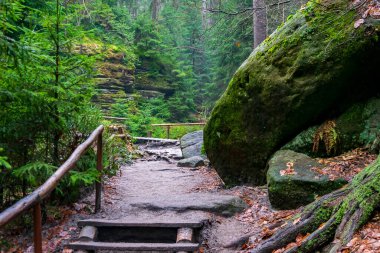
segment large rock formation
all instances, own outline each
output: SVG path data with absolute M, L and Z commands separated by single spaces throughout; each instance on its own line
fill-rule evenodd
M 370 17 L 362 22 L 354 22 L 362 18 L 358 12 L 347 0 L 310 2 L 287 21 L 283 26 L 279 28 L 255 50 L 237 71 L 224 94 L 217 103 L 205 128 L 205 149 L 210 160 L 226 183 L 249 182 L 255 184 L 265 183 L 265 165 L 270 155 L 306 128 L 333 116 L 339 115 L 354 102 L 368 97 L 378 92 L 380 87 L 374 74 L 380 60 L 380 48 L 378 40 L 378 22 Z

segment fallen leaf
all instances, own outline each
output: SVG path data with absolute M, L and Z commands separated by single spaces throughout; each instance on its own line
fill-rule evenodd
M 364 19 L 357 19 L 359 20 L 355 21 L 354 26 L 355 29 L 361 26 L 365 21 Z
M 300 222 L 301 218 L 297 218 L 297 219 L 293 221 L 293 225 L 295 225 Z
M 375 7 L 370 8 L 369 13 L 370 16 L 375 19 L 379 19 L 380 17 L 380 8 L 377 6 L 373 6 Z
M 319 229 L 325 228 L 324 227 L 326 223 L 322 223 L 318 228 Z

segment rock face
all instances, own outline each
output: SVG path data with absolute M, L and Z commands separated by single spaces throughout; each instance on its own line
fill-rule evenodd
M 197 131 L 184 135 L 180 140 L 180 146 L 182 151 L 183 157 L 184 158 L 190 158 L 196 156 L 200 156 L 205 158 L 204 154 L 202 154 L 203 138 L 203 130 L 199 130 L 201 131 Z
M 95 78 L 95 82 L 98 93 L 93 99 L 94 102 L 100 105 L 103 111 L 108 111 L 115 102 L 125 101 L 133 98 L 133 94 L 138 94 L 145 98 L 151 98 L 169 96 L 173 94 L 175 89 L 176 84 L 164 77 L 157 78 L 155 75 L 149 74 L 147 70 L 143 70 L 135 66 L 137 56 L 130 47 L 126 46 L 109 44 L 110 43 L 94 39 L 86 41 L 86 42 L 76 46 L 76 51 L 81 54 L 97 57 L 96 64 L 97 74 Z
M 379 65 L 380 47 L 377 38 L 377 29 L 380 25 L 369 18 L 358 28 L 353 27 L 357 16 L 356 9 L 349 6 L 350 1 L 344 0 L 326 1 L 318 3 L 310 2 L 293 16 L 260 45 L 241 66 L 233 77 L 226 91 L 217 103 L 205 128 L 205 150 L 208 157 L 222 178 L 227 184 L 248 182 L 257 185 L 265 183 L 266 174 L 265 164 L 273 153 L 292 139 L 303 130 L 327 119 L 326 117 L 339 115 L 356 101 L 370 97 L 379 92 L 380 88 L 374 74 L 374 68 Z M 344 15 L 340 15 L 337 10 L 341 10 Z
M 268 163 L 269 167 L 267 174 L 268 193 L 270 202 L 273 207 L 279 209 L 294 209 L 298 207 L 312 202 L 319 196 L 321 196 L 331 192 L 341 187 L 348 182 L 343 179 L 338 179 L 331 181 L 328 176 L 319 174 L 311 169 L 314 167 L 322 168 L 323 166 L 308 156 L 288 150 L 282 150 L 275 153 Z M 292 168 L 295 173 L 286 174 L 282 175 L 287 168 L 287 163 L 292 163 Z
M 134 90 L 134 76 L 135 68 L 133 64 L 127 63 L 132 61 L 131 53 L 125 48 L 109 44 L 105 44 L 104 42 L 97 40 L 90 40 L 77 46 L 77 51 L 82 54 L 92 56 L 96 56 L 97 60 L 95 65 L 98 73 L 95 78 L 95 82 L 98 93 L 93 99 L 93 101 L 100 105 L 103 110 L 105 111 L 109 110 L 110 106 L 118 100 L 124 100 L 129 98 L 128 94 L 131 94 Z
M 335 155 L 360 146 L 364 146 L 374 153 L 378 153 L 380 146 L 380 98 L 375 99 L 370 99 L 369 101 L 355 104 L 335 120 L 335 129 L 327 129 L 327 131 L 334 131 L 335 135 L 335 152 L 330 155 Z M 319 145 L 320 149 L 313 152 L 312 148 L 314 144 L 314 138 L 323 125 L 321 126 L 314 126 L 302 132 L 282 148 L 292 150 L 296 152 L 300 152 L 312 156 L 323 156 L 327 155 L 325 145 L 327 140 L 320 141 Z

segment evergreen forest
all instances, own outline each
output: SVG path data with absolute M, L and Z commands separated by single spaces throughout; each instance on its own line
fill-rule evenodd
M 325 252 L 380 252 L 380 246 L 358 239 L 357 231 L 370 227 L 369 237 L 380 239 L 380 225 L 371 219 L 380 216 L 380 159 L 380 92 L 377 74 L 380 56 L 380 0 L 49 0 L 0 0 L 0 212 L 0 228 L 8 207 L 18 203 L 45 183 L 98 128 L 104 135 L 92 143 L 49 193 L 48 199 L 41 200 L 43 225 L 66 216 L 60 210 L 66 205 L 81 215 L 83 197 L 101 191 L 110 202 L 106 191 L 128 183 L 113 183 L 140 168 L 148 183 L 153 177 L 159 182 L 162 174 L 175 169 L 192 168 L 184 173 L 201 173 L 204 185 L 192 185 L 191 191 L 218 195 L 203 202 L 185 205 L 193 196 L 179 194 L 180 207 L 163 207 L 163 211 L 183 213 L 199 209 L 218 216 L 221 221 L 202 235 L 195 252 L 221 252 L 226 249 L 248 252 L 317 252 L 323 248 Z M 5 226 L 9 233 L 0 231 L 0 252 L 22 252 L 13 249 L 12 231 L 30 231 L 35 222 L 30 214 L 21 216 Z M 234 224 L 229 218 L 250 224 L 252 232 L 237 234 L 233 242 L 216 241 L 222 227 Z M 180 177 L 171 175 L 157 190 L 164 186 L 175 189 Z M 171 200 L 170 191 L 162 189 L 163 203 Z M 52 252 L 61 252 L 65 246 L 54 244 Z M 348 250 L 362 245 L 374 251 Z M 86 213 L 96 213 L 101 206 L 96 206 L 94 210 L 88 207 Z M 147 188 L 143 198 L 148 199 L 152 195 Z M 148 211 L 158 211 L 151 199 L 151 207 Z M 155 172 L 154 163 L 163 170 Z

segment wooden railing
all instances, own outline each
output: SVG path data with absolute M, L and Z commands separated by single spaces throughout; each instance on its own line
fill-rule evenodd
M 171 127 L 180 126 L 203 126 L 207 123 L 203 122 L 200 122 L 196 123 L 169 123 L 155 124 L 151 124 L 152 127 L 166 127 L 167 139 L 170 139 L 170 131 Z M 103 118 L 108 120 L 115 121 L 126 121 L 127 119 L 128 118 L 118 117 L 104 116 Z M 152 137 L 152 131 L 148 131 L 147 133 L 147 137 Z
M 33 207 L 34 233 L 34 252 L 38 253 L 42 253 L 42 228 L 41 207 L 41 203 L 57 186 L 60 181 L 75 165 L 84 153 L 91 147 L 93 143 L 97 142 L 97 170 L 101 173 L 103 165 L 102 162 L 103 149 L 102 140 L 102 135 L 104 127 L 101 125 L 91 134 L 87 140 L 77 147 L 71 155 L 44 184 L 27 196 L 23 198 L 7 209 L 0 213 L 0 228 L 4 226 L 23 213 Z M 95 198 L 95 212 L 99 211 L 101 207 L 101 176 L 95 186 L 96 191 Z
M 103 118 L 107 120 L 122 121 L 126 121 L 127 119 L 128 118 L 121 117 L 117 117 L 107 116 L 103 116 Z
M 171 127 L 180 126 L 203 126 L 207 123 L 203 122 L 198 122 L 200 123 L 173 123 L 155 124 L 151 124 L 152 127 L 166 127 L 167 137 L 167 139 L 170 139 L 170 129 Z M 152 136 L 152 132 L 149 131 L 148 133 L 148 137 L 150 137 Z

